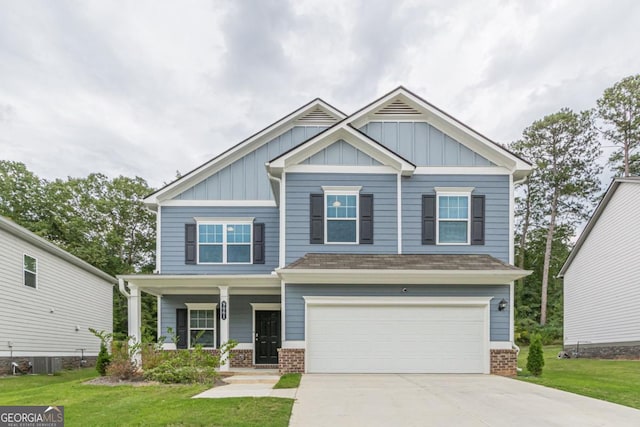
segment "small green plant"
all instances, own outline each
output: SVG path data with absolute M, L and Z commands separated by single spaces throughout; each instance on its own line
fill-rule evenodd
M 529 349 L 529 353 L 527 359 L 527 370 L 533 375 L 537 377 L 541 375 L 543 370 L 544 365 L 544 361 L 542 344 L 542 340 L 539 334 L 536 334 L 533 338 Z
M 107 375 L 107 368 L 111 362 L 111 358 L 108 349 L 109 342 L 112 338 L 114 334 L 103 331 L 98 331 L 92 327 L 87 329 L 98 338 L 100 339 L 100 348 L 99 353 L 97 357 L 96 364 L 96 369 L 98 373 L 102 376 Z
M 106 370 L 106 374 L 114 379 L 121 380 L 129 380 L 139 375 L 139 367 L 135 357 L 137 353 L 139 353 L 142 346 L 130 337 L 128 341 L 113 341 L 112 346 L 112 350 L 111 361 Z

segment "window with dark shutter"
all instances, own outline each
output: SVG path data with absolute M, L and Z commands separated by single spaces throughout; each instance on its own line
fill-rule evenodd
M 324 194 L 310 194 L 310 244 L 324 244 Z
M 434 245 L 436 242 L 436 195 L 422 195 L 422 245 Z
M 188 346 L 188 311 L 185 307 L 185 309 L 176 309 L 176 334 L 178 339 L 177 344 L 177 349 L 186 349 Z
M 373 194 L 361 194 L 359 197 L 360 207 L 359 205 L 360 213 L 360 244 L 373 244 Z
M 197 239 L 196 224 L 185 224 L 185 264 L 196 264 L 197 260 Z
M 471 245 L 485 245 L 485 195 L 472 195 L 471 232 Z
M 255 223 L 253 226 L 253 264 L 265 264 L 265 223 Z

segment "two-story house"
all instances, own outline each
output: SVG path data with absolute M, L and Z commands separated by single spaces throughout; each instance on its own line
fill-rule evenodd
M 140 291 L 157 295 L 159 333 L 165 337 L 170 327 L 178 333 L 178 347 L 189 348 L 197 342 L 214 349 L 231 338 L 238 342 L 230 366 L 279 366 L 281 372 L 375 373 L 515 373 L 516 363 L 513 347 L 513 281 L 529 273 L 513 266 L 514 183 L 527 178 L 531 165 L 401 86 L 348 116 L 318 98 L 149 196 L 145 203 L 157 213 L 157 274 L 120 276 L 120 287 L 129 299 L 130 334 L 140 337 Z

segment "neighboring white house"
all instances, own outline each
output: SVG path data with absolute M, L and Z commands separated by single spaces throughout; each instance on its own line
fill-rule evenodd
M 31 362 L 34 371 L 50 371 L 80 365 L 83 355 L 88 364 L 94 362 L 99 350 L 99 340 L 87 329 L 92 328 L 111 332 L 113 311 L 112 294 L 116 279 L 63 250 L 51 243 L 0 215 L 0 299 L 2 303 L 0 311 L 0 375 L 11 372 L 12 362 L 19 363 L 23 368 Z
M 640 177 L 615 178 L 595 211 L 558 276 L 564 277 L 564 342 L 565 350 L 578 352 L 581 357 L 624 358 L 640 358 Z

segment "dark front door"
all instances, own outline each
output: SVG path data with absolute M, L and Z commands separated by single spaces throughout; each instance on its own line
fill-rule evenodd
M 280 346 L 280 321 L 281 315 L 280 311 L 255 311 L 255 318 L 256 322 L 255 329 L 256 332 L 255 337 L 255 364 L 278 364 L 278 357 L 277 350 Z

